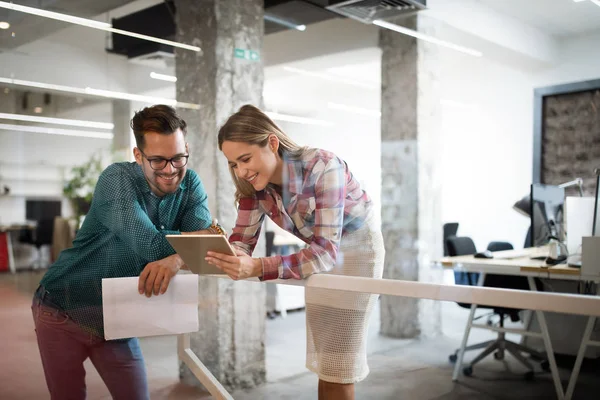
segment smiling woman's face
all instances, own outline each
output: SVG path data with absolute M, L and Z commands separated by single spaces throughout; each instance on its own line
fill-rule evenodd
M 281 185 L 281 176 L 277 176 L 278 159 L 276 155 L 276 149 L 268 145 L 263 147 L 253 144 L 242 142 L 224 141 L 222 145 L 222 150 L 230 165 L 238 179 L 247 181 L 253 186 L 256 191 L 261 191 L 270 183 Z

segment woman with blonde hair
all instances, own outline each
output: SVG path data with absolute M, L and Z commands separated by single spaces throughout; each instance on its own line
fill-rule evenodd
M 258 276 L 261 280 L 282 279 L 304 279 L 315 273 L 322 273 L 381 278 L 385 253 L 380 229 L 377 225 L 370 197 L 364 192 L 344 161 L 332 153 L 325 150 L 298 146 L 264 113 L 252 105 L 245 105 L 228 119 L 218 133 L 218 145 L 228 160 L 231 174 L 236 187 L 235 199 L 238 206 L 237 222 L 228 241 L 237 249 L 238 257 L 209 252 L 207 260 L 221 269 L 235 280 Z M 366 337 L 369 317 L 378 295 L 374 295 L 315 288 L 306 288 L 307 346 L 306 367 L 319 375 L 318 399 L 354 399 L 354 384 L 364 379 L 369 373 L 366 357 Z M 252 253 L 257 242 L 265 215 L 279 226 L 304 241 L 307 247 L 292 255 L 253 258 Z

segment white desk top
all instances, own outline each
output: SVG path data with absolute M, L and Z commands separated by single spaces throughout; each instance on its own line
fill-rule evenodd
M 494 258 L 490 259 L 476 258 L 472 255 L 449 257 L 445 257 L 439 260 L 440 264 L 445 267 L 452 268 L 458 267 L 470 272 L 478 272 L 509 275 L 534 276 L 542 278 L 564 279 L 577 280 L 591 280 L 598 281 L 598 276 L 590 277 L 582 276 L 579 268 L 570 267 L 566 264 L 552 265 L 546 264 L 544 260 L 535 260 L 530 257 L 547 255 L 547 247 L 541 247 L 521 250 L 514 250 L 494 252 Z M 522 256 L 512 258 L 513 254 Z

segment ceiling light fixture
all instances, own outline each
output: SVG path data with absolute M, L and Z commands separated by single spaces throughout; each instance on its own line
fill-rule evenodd
M 374 20 L 373 24 L 396 32 L 408 35 L 412 37 L 432 43 L 455 50 L 477 57 L 481 57 L 483 54 L 479 51 L 458 45 L 421 33 L 414 30 L 380 20 Z
M 289 72 L 291 72 L 305 76 L 313 77 L 326 80 L 355 86 L 370 89 L 377 89 L 378 85 L 346 78 L 325 73 L 314 72 L 305 70 L 298 68 L 285 66 L 283 69 Z
M 73 16 L 66 14 L 58 13 L 36 8 L 24 6 L 3 1 L 0 1 L 0 8 L 3 8 L 52 19 L 87 27 L 115 33 L 136 38 L 168 45 L 198 52 L 202 50 L 199 47 L 172 41 L 113 28 L 111 24 L 103 22 Z
M 0 29 L 1 29 L 5 30 L 10 28 L 10 23 L 9 23 L 5 21 L 0 21 Z
M 328 108 L 358 114 L 375 117 L 381 117 L 381 112 L 378 110 L 368 109 L 360 107 L 352 106 L 347 105 L 338 103 L 328 102 Z
M 60 118 L 44 117 L 20 114 L 0 113 L 0 119 L 4 119 L 18 121 L 52 124 L 70 126 L 85 127 L 90 128 L 105 129 L 114 130 L 114 124 L 110 123 L 90 121 L 85 120 L 65 119 Z
M 175 82 L 177 81 L 177 77 L 175 76 L 167 75 L 154 72 L 150 72 L 150 77 L 154 79 L 166 81 L 171 82 Z
M 157 104 L 166 104 L 176 107 L 192 109 L 199 110 L 201 105 L 191 103 L 181 102 L 171 99 L 132 94 L 121 92 L 117 92 L 105 90 L 95 89 L 88 87 L 84 89 L 70 86 L 51 84 L 47 83 L 0 77 L 0 83 L 44 89 L 52 90 L 71 93 L 84 94 L 109 98 L 118 99 L 137 101 L 146 103 Z
M 295 123 L 308 125 L 327 126 L 331 126 L 335 125 L 332 122 L 316 119 L 309 118 L 290 115 L 267 111 L 265 114 L 270 118 L 274 120 L 280 121 L 291 122 Z
M 268 21 L 271 22 L 293 29 L 300 31 L 305 31 L 307 26 L 303 25 L 299 25 L 285 20 L 274 16 L 273 15 L 268 13 L 264 13 L 263 18 Z
M 0 124 L 0 130 L 5 130 L 23 132 L 52 134 L 56 135 L 71 136 L 84 137 L 100 139 L 113 139 L 113 133 L 103 132 L 81 131 L 66 129 L 50 128 L 34 126 L 17 125 L 7 124 Z
M 600 0 L 590 0 L 591 2 L 598 6 L 600 6 Z

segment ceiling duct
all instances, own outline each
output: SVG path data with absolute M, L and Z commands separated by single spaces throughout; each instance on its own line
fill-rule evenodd
M 397 16 L 411 14 L 426 8 L 426 0 L 349 0 L 345 1 L 340 1 L 334 4 L 329 4 L 326 8 L 331 11 L 346 17 L 361 21 L 361 22 L 370 24 L 375 20 L 391 18 Z
M 330 11 L 319 5 L 300 0 L 264 0 L 265 13 L 264 30 L 266 35 L 300 26 L 340 17 L 339 15 Z M 161 3 L 119 18 L 112 19 L 113 27 L 119 29 L 147 35 L 169 40 L 176 40 L 175 15 L 177 11 L 173 0 L 166 0 Z M 156 68 L 170 67 L 174 65 L 174 52 L 171 46 L 113 33 L 112 38 L 112 47 L 106 51 L 126 56 L 130 62 Z

